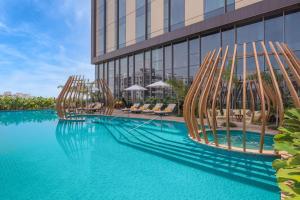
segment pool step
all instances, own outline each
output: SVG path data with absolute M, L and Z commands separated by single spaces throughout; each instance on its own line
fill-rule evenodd
M 213 169 L 214 173 L 224 173 L 227 175 L 234 176 L 251 181 L 256 184 L 261 184 L 273 189 L 277 188 L 273 174 L 275 173 L 271 170 L 269 170 L 269 165 L 265 165 L 263 160 L 259 160 L 253 163 L 251 158 L 242 159 L 237 157 L 232 154 L 224 153 L 228 156 L 219 157 L 220 153 L 218 151 L 209 149 L 196 147 L 187 143 L 191 147 L 184 147 L 184 143 L 180 144 L 182 141 L 178 141 L 179 144 L 171 144 L 171 141 L 163 142 L 159 140 L 152 138 L 141 130 L 139 130 L 134 133 L 128 133 L 128 128 L 124 127 L 108 126 L 107 127 L 118 142 L 136 148 L 141 149 L 150 153 L 158 154 L 161 156 L 177 162 L 187 164 L 193 167 L 204 170 Z M 196 145 L 200 147 L 204 145 Z

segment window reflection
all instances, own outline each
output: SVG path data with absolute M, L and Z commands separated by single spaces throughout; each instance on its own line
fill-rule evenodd
M 197 39 L 190 40 L 189 43 L 189 77 L 189 83 L 191 83 L 199 67 L 200 63 L 200 43 L 199 38 L 195 38 Z
M 289 46 L 291 48 L 294 50 L 300 50 L 300 25 L 299 27 L 300 12 L 296 12 L 298 13 L 293 13 L 285 16 L 285 34 L 286 42 Z
M 152 50 L 152 67 L 151 69 L 152 83 L 162 80 L 163 80 L 163 55 L 162 48 L 157 48 L 159 49 Z M 152 94 L 156 95 L 155 96 L 155 97 L 162 98 L 163 95 L 162 90 L 158 90 L 152 89 Z
M 126 43 L 126 0 L 119 0 L 119 7 L 118 5 L 119 11 L 118 10 L 119 20 L 119 32 L 118 36 L 119 36 L 118 40 L 119 44 L 118 43 L 119 48 L 125 47 Z
M 185 1 L 183 0 L 173 0 L 171 1 L 170 2 L 171 18 L 170 22 L 171 26 L 171 31 L 175 30 L 184 26 L 185 16 Z
M 265 40 L 266 42 L 271 41 L 283 41 L 283 17 L 279 17 L 271 19 L 265 21 Z
M 173 47 L 174 54 L 173 61 L 174 69 L 174 73 L 173 75 L 175 79 L 181 80 L 186 84 L 188 84 L 188 65 L 187 61 L 188 59 L 187 42 L 184 42 L 176 44 Z
M 220 41 L 220 33 L 216 33 L 216 34 L 209 35 L 201 38 L 201 60 L 203 60 L 205 56 L 208 52 L 212 50 L 220 47 L 221 46 Z
M 138 54 L 136 54 L 135 57 L 135 84 L 142 86 L 144 86 L 144 64 L 143 60 L 144 58 L 144 54 L 142 53 Z M 138 100 L 143 98 L 143 92 L 137 92 L 136 96 Z
M 120 62 L 120 91 L 123 95 L 123 97 L 127 98 L 127 93 L 123 91 L 128 87 L 128 79 L 127 62 L 127 57 L 123 58 L 122 58 Z
M 146 87 L 148 85 L 151 84 L 151 51 L 146 51 L 145 54 L 145 64 L 144 79 L 144 83 Z M 150 95 L 150 94 L 149 90 L 148 90 L 144 92 L 145 97 L 151 96 Z
M 114 96 L 114 85 L 115 85 L 114 83 L 115 79 L 114 81 L 114 76 L 115 70 L 114 61 L 110 61 L 108 67 L 109 70 L 108 71 L 109 76 L 108 77 L 108 84 L 110 89 Z
M 145 0 L 136 0 L 136 42 L 139 42 L 145 40 L 145 21 L 146 17 L 145 12 Z
M 97 10 L 98 16 L 97 20 L 98 24 L 98 42 L 98 46 L 97 50 L 98 50 L 96 54 L 99 55 L 103 55 L 105 52 L 105 0 L 98 0 L 97 2 L 97 6 L 99 10 L 98 12 Z
M 164 56 L 165 72 L 165 80 L 169 80 L 172 79 L 172 51 L 172 46 L 170 45 L 165 47 L 164 48 Z
M 120 65 L 119 61 L 120 62 L 118 58 L 115 62 L 115 95 L 118 99 L 119 98 L 121 97 L 120 90 Z

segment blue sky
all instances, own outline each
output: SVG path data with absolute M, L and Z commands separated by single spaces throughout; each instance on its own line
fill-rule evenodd
M 84 75 L 92 80 L 94 69 L 90 62 L 90 0 L 0 0 L 0 93 L 7 91 L 28 93 L 37 96 L 56 96 L 58 92 L 57 86 L 65 83 L 68 76 L 73 74 Z

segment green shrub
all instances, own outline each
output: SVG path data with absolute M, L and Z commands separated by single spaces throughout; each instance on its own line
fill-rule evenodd
M 53 98 L 34 97 L 28 98 L 16 97 L 7 96 L 3 97 L 0 97 L 0 110 L 30 110 L 49 109 L 54 109 L 55 107 L 55 99 Z
M 283 155 L 281 159 L 276 159 L 273 163 L 273 167 L 276 171 L 276 175 L 279 186 L 283 194 L 287 196 L 285 199 L 300 199 L 300 109 L 291 109 L 286 112 L 284 121 L 283 126 L 278 129 L 282 132 L 274 137 L 274 147 L 277 152 L 281 151 L 282 155 Z

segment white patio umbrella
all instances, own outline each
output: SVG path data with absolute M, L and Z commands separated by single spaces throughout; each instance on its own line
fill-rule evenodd
M 125 89 L 124 90 L 124 91 L 128 91 L 135 92 L 142 91 L 146 91 L 147 89 L 141 86 L 137 85 L 133 85 Z M 134 102 L 136 98 L 135 99 L 135 95 L 133 95 L 134 98 L 133 99 Z
M 145 87 L 152 88 L 171 88 L 171 84 L 170 86 L 169 84 L 162 81 L 158 81 L 156 82 L 151 84 Z
M 146 91 L 147 89 L 141 86 L 137 85 L 133 85 L 129 87 L 123 90 L 127 91 Z

